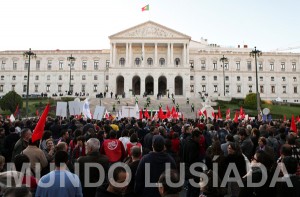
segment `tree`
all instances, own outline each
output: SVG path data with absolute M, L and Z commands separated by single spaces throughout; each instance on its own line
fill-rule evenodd
M 256 109 L 257 107 L 257 102 L 256 93 L 251 93 L 247 95 L 244 101 L 244 107 L 248 109 Z
M 0 106 L 2 110 L 8 110 L 12 113 L 14 113 L 16 109 L 16 108 L 19 104 L 19 109 L 21 109 L 23 105 L 23 101 L 20 95 L 18 95 L 15 91 L 11 91 L 4 95 L 3 97 L 0 101 Z

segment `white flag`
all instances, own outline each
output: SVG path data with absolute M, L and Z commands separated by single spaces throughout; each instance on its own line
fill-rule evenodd
M 87 97 L 84 101 L 83 108 L 82 112 L 85 118 L 87 118 L 91 119 L 92 118 L 91 115 L 89 105 L 88 99 Z

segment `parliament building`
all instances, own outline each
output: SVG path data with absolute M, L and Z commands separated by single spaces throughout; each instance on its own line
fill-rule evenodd
M 253 48 L 244 45 L 233 47 L 223 47 L 216 44 L 211 44 L 205 39 L 195 41 L 189 36 L 152 21 L 148 21 L 110 36 L 110 49 L 96 50 L 33 50 L 37 57 L 31 56 L 30 64 L 28 57 L 23 55 L 25 51 L 0 51 L 0 97 L 12 90 L 21 95 L 26 95 L 28 76 L 29 78 L 29 92 L 31 96 L 44 94 L 48 96 L 67 95 L 69 90 L 74 94 L 87 95 L 94 97 L 100 93 L 123 95 L 127 98 L 132 96 L 173 94 L 177 97 L 198 97 L 205 94 L 214 97 L 224 97 L 243 98 L 248 94 L 256 91 L 256 80 L 258 80 L 258 90 L 263 100 L 274 100 L 280 98 L 285 102 L 299 103 L 300 99 L 299 81 L 300 77 L 300 54 L 287 52 L 264 52 L 261 56 L 257 57 L 257 79 L 256 75 L 256 65 L 255 58 L 249 55 Z M 70 55 L 76 59 L 70 62 Z M 30 66 L 30 76 L 27 75 Z

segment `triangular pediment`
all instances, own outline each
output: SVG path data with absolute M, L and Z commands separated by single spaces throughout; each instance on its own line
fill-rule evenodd
M 152 21 L 149 21 L 133 27 L 120 32 L 110 36 L 109 38 L 112 39 L 118 39 L 123 38 L 121 39 L 131 38 L 129 39 L 138 38 L 167 38 L 186 39 L 191 39 L 191 37 L 159 24 Z

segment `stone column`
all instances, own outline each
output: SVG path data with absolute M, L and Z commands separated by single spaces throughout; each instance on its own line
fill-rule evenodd
M 146 59 L 145 54 L 145 52 L 144 43 L 142 43 L 142 67 L 146 66 L 145 65 L 145 62 L 144 64 L 145 61 L 145 57 Z
M 144 76 L 140 76 L 140 81 L 141 79 L 140 83 L 141 81 L 140 86 L 140 90 L 141 92 L 140 94 L 142 97 L 145 91 L 145 77 Z
M 153 76 L 153 81 L 154 89 L 153 94 L 155 95 L 152 95 L 156 97 L 158 92 L 158 77 L 157 76 Z
M 132 43 L 129 43 L 129 59 L 128 57 L 129 66 L 132 67 Z
M 189 44 L 188 42 L 186 52 L 187 56 L 186 54 L 186 60 L 185 64 L 186 66 L 189 62 Z
M 166 60 L 167 67 L 170 63 L 170 45 L 171 44 L 167 43 L 167 62 Z
M 174 66 L 174 62 L 173 51 L 173 44 L 172 42 L 170 46 L 171 48 L 171 56 L 170 63 L 172 67 Z
M 116 67 L 117 66 L 116 59 L 116 43 L 114 43 L 113 46 L 113 63 Z
M 111 43 L 110 46 L 110 64 L 112 67 L 113 63 L 113 43 Z
M 183 54 L 183 64 L 185 64 L 186 60 L 186 43 L 184 43 Z
M 157 67 L 158 63 L 158 60 L 157 57 L 158 59 L 157 54 L 158 56 L 157 49 L 157 43 L 155 43 L 155 48 L 154 61 L 154 65 L 156 65 Z
M 125 65 L 128 66 L 129 61 L 128 63 L 129 58 L 129 54 L 128 51 L 129 53 L 128 49 L 128 45 L 130 44 L 126 43 L 126 52 Z

